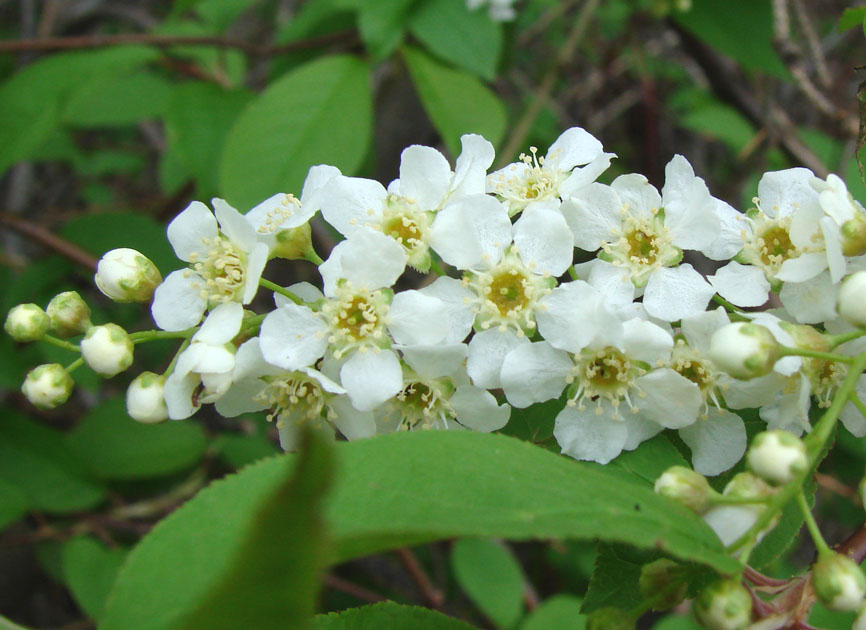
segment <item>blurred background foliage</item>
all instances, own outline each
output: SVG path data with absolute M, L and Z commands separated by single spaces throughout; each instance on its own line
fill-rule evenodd
M 95 260 L 109 248 L 134 247 L 149 256 L 165 275 L 178 265 L 165 238 L 165 224 L 193 199 L 225 198 L 243 212 L 277 191 L 297 193 L 310 165 L 324 163 L 387 183 L 396 176 L 401 149 L 415 143 L 435 146 L 455 158 L 461 133 L 482 133 L 497 146 L 500 167 L 534 144 L 543 150 L 567 127 L 583 126 L 619 156 L 604 181 L 624 172 L 642 172 L 657 186 L 673 153 L 685 154 L 716 195 L 745 211 L 762 172 L 796 166 L 840 174 L 861 202 L 866 194 L 857 169 L 859 64 L 866 63 L 862 24 L 865 10 L 837 0 L 518 0 L 515 22 L 493 22 L 484 11 L 469 11 L 462 0 L 92 0 L 7 0 L 0 2 L 0 300 L 3 312 L 23 301 L 44 305 L 60 290 L 77 288 L 94 308 L 94 323 L 113 321 L 133 330 L 152 326 L 141 308 L 111 303 L 91 287 Z M 3 335 L 0 349 L 0 615 L 34 628 L 92 628 L 101 617 L 116 573 L 127 552 L 154 524 L 211 480 L 278 451 L 266 420 L 254 415 L 228 420 L 204 413 L 186 422 L 140 426 L 124 415 L 124 375 L 105 383 L 85 367 L 74 373 L 78 387 L 69 405 L 37 413 L 17 391 L 30 365 L 71 360 L 66 351 L 49 346 L 19 346 Z M 637 552 L 591 543 L 508 544 L 467 538 L 346 563 L 330 570 L 319 610 L 337 610 L 382 598 L 433 607 L 480 627 L 531 630 L 583 628 L 579 595 L 596 607 L 605 580 L 620 579 L 619 602 L 636 597 Z M 844 438 L 819 479 L 819 519 L 831 544 L 863 520 L 854 491 L 866 453 L 862 439 Z M 516 412 L 506 432 L 549 446 L 553 414 Z M 173 346 L 167 342 L 138 347 L 136 368 L 161 371 Z M 810 550 L 797 547 L 780 559 L 784 544 L 765 570 L 782 576 L 809 562 Z M 644 622 L 659 630 L 694 628 L 689 616 L 668 614 Z M 820 627 L 850 628 L 850 618 L 817 610 L 812 621 Z M 285 283 L 314 276 L 312 265 L 277 266 Z M 336 235 L 314 222 L 316 248 L 325 255 Z M 641 448 L 624 466 L 633 472 L 655 460 L 660 470 L 674 459 L 641 460 Z M 667 437 L 645 448 L 671 449 Z

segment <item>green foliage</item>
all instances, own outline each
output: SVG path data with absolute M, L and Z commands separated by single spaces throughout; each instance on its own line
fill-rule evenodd
M 99 478 L 115 480 L 128 480 L 167 475 L 186 470 L 197 463 L 204 454 L 207 444 L 206 438 L 200 426 L 194 422 L 173 422 L 151 425 L 141 424 L 128 417 L 125 407 L 125 401 L 122 397 L 106 401 L 89 412 L 78 426 L 67 437 L 68 446 L 88 467 Z
M 360 35 L 367 48 L 373 55 L 375 59 L 382 59 L 392 54 L 401 42 L 404 36 L 406 18 L 416 0 L 363 0 L 359 6 L 358 24 Z
M 627 610 L 640 603 L 643 598 L 640 592 L 638 583 L 642 565 L 658 558 L 660 554 L 650 551 L 634 549 L 625 545 L 600 543 L 590 584 L 583 603 L 583 612 L 588 613 L 609 606 Z
M 495 77 L 504 43 L 504 34 L 501 24 L 491 21 L 484 11 L 469 11 L 464 0 L 427 0 L 414 13 L 409 25 L 410 32 L 435 55 L 441 59 L 457 66 L 487 80 L 491 80 Z M 455 91 L 471 100 L 471 95 L 463 93 L 459 86 L 453 86 Z
M 84 127 L 131 125 L 143 120 L 156 118 L 164 113 L 172 90 L 171 84 L 158 74 L 144 70 L 124 75 L 95 75 L 78 87 L 65 104 L 61 122 L 71 126 Z
M 625 451 L 612 462 L 613 465 L 632 474 L 635 478 L 644 479 L 651 487 L 661 474 L 672 466 L 685 466 L 689 468 L 689 464 L 665 434 L 661 434 L 643 443 L 632 451 Z
M 63 434 L 7 411 L 0 419 L 0 480 L 16 485 L 26 495 L 29 508 L 55 513 L 63 513 L 92 508 L 101 502 L 105 495 L 105 489 L 91 477 L 85 467 L 65 446 Z
M 560 594 L 547 599 L 528 615 L 520 626 L 520 630 L 584 630 L 586 626 L 586 618 L 581 612 L 581 600 L 574 596 L 566 594 Z
M 350 609 L 343 612 L 316 616 L 310 625 L 310 630 L 471 630 L 472 626 L 464 622 L 425 608 L 401 605 L 391 602 L 386 602 L 358 608 Z
M 455 156 L 460 153 L 460 136 L 465 133 L 480 133 L 496 146 L 505 135 L 506 115 L 504 106 L 496 96 L 477 79 L 469 74 L 443 65 L 416 48 L 405 47 L 403 53 L 417 91 L 426 111 L 449 150 Z
M 94 620 L 99 620 L 104 610 L 105 603 L 117 573 L 128 551 L 121 548 L 109 549 L 92 537 L 79 535 L 63 544 L 61 555 L 61 561 L 64 580 L 81 609 Z
M 236 482 L 243 474 L 216 483 L 162 522 L 135 549 L 122 569 L 110 599 L 101 630 L 159 630 L 173 628 L 188 630 L 254 628 L 258 630 L 302 628 L 313 613 L 314 600 L 318 587 L 317 574 L 325 558 L 325 537 L 321 521 L 321 504 L 332 477 L 331 447 L 313 432 L 306 432 L 299 457 L 268 460 L 278 465 L 269 469 L 272 474 L 252 492 L 245 492 Z M 226 490 L 236 495 L 226 504 Z
M 359 167 L 369 148 L 372 123 L 372 108 L 368 65 L 357 58 L 339 55 L 322 58 L 301 67 L 275 81 L 242 112 L 233 126 L 226 140 L 220 167 L 220 186 L 223 196 L 232 204 L 244 211 L 278 191 L 299 193 L 310 164 L 330 163 L 349 175 Z
M 523 610 L 522 598 L 524 587 L 524 581 L 522 569 L 512 554 L 502 545 L 491 539 L 466 538 L 456 541 L 452 549 L 451 558 L 452 568 L 458 583 L 473 602 L 497 627 L 508 628 L 514 626 L 522 614 Z
M 0 478 L 0 532 L 14 522 L 15 522 L 25 514 L 29 505 L 27 497 L 23 491 L 17 486 Z

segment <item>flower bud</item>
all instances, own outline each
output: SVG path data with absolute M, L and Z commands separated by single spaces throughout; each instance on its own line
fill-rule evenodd
M 684 600 L 687 594 L 687 585 L 683 577 L 683 567 L 669 559 L 663 558 L 642 566 L 639 581 L 640 594 L 646 599 L 655 598 L 664 592 L 664 595 L 653 604 L 653 610 L 664 610 L 674 607 Z
M 275 246 L 272 250 L 271 256 L 291 260 L 308 258 L 309 253 L 313 250 L 311 235 L 311 228 L 308 222 L 294 228 L 282 230 L 275 234 Z
M 4 327 L 6 331 L 15 341 L 22 342 L 36 341 L 42 338 L 48 331 L 50 324 L 50 319 L 43 309 L 35 304 L 30 303 L 26 304 L 20 304 L 9 310 Z
M 101 292 L 111 299 L 118 302 L 147 302 L 151 300 L 154 290 L 162 281 L 161 274 L 152 261 L 136 250 L 128 248 L 118 248 L 105 253 L 98 263 L 97 272 L 94 279 L 97 286 Z
M 681 466 L 674 466 L 667 469 L 656 481 L 654 485 L 654 491 L 658 494 L 668 497 L 681 504 L 698 514 L 702 514 L 708 509 L 713 491 L 705 477 L 699 473 L 689 468 Z
M 146 423 L 156 423 L 168 419 L 168 412 L 164 398 L 164 377 L 152 372 L 143 372 L 134 379 L 127 390 L 126 399 L 127 411 L 130 417 L 139 422 Z
M 46 309 L 47 314 L 50 320 L 50 330 L 59 337 L 66 338 L 81 334 L 92 326 L 90 319 L 91 313 L 90 309 L 81 297 L 76 291 L 68 291 L 59 294 L 50 301 Z
M 770 330 L 763 326 L 749 322 L 736 322 L 724 326 L 718 329 L 711 338 L 710 357 L 717 366 L 735 378 L 746 380 L 770 373 L 780 353 L 780 347 Z
M 839 611 L 855 611 L 863 604 L 863 600 L 866 595 L 866 577 L 856 563 L 847 556 L 831 551 L 826 551 L 820 554 L 812 569 L 812 581 L 815 592 L 820 601 L 828 608 Z
M 750 469 L 761 478 L 769 483 L 779 485 L 788 483 L 797 475 L 807 469 L 809 463 L 805 445 L 798 437 L 789 432 L 782 430 L 774 430 L 760 433 L 754 438 L 747 454 L 747 462 Z
M 750 593 L 738 580 L 720 580 L 711 584 L 703 590 L 695 601 L 694 608 L 695 614 L 700 624 L 711 630 L 741 630 L 747 627 L 751 622 L 752 600 Z
M 866 630 L 866 605 L 860 607 L 860 609 L 855 620 L 852 625 L 852 630 Z
M 133 360 L 133 343 L 126 331 L 116 324 L 111 323 L 103 325 L 94 326 L 89 329 L 80 344 L 82 356 L 87 365 L 101 376 L 112 377 L 130 367 Z
M 22 386 L 21 391 L 33 405 L 40 408 L 49 409 L 57 407 L 67 401 L 74 387 L 74 381 L 64 367 L 59 364 L 42 364 L 28 373 Z
M 619 609 L 614 607 L 606 607 L 593 611 L 588 617 L 586 628 L 588 630 L 634 630 L 635 626 L 635 619 L 625 611 Z
M 840 230 L 842 253 L 846 256 L 859 256 L 866 253 L 866 214 L 864 214 L 862 207 L 859 207 L 852 218 L 842 224 Z
M 840 315 L 845 321 L 858 328 L 866 328 L 866 271 L 860 270 L 844 278 L 839 288 L 837 304 L 837 309 Z

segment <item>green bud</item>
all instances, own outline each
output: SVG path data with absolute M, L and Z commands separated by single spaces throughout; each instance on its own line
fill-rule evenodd
M 313 251 L 311 236 L 311 229 L 309 221 L 295 228 L 281 230 L 275 234 L 276 245 L 272 251 L 271 257 L 277 257 L 292 260 L 309 258 L 309 254 Z
M 47 333 L 50 326 L 50 319 L 43 309 L 35 304 L 30 303 L 14 306 L 8 313 L 4 327 L 6 331 L 16 342 L 30 342 L 39 340 Z
M 656 481 L 653 488 L 656 493 L 670 498 L 698 514 L 702 514 L 709 508 L 712 496 L 714 492 L 704 476 L 689 468 L 681 466 L 669 467 Z
M 713 583 L 701 592 L 694 604 L 694 611 L 699 623 L 710 630 L 743 630 L 750 624 L 752 611 L 752 599 L 750 593 L 739 581 L 722 579 Z
M 861 270 L 846 277 L 840 284 L 837 303 L 837 309 L 841 317 L 853 326 L 860 328 L 866 327 L 866 271 Z
M 121 327 L 113 323 L 102 325 L 89 328 L 80 344 L 82 356 L 86 364 L 99 374 L 109 378 L 129 368 L 133 360 L 134 345 L 126 331 Z
M 718 367 L 737 379 L 746 380 L 766 375 L 772 371 L 774 365 L 780 354 L 780 347 L 770 330 L 763 326 L 749 322 L 736 322 L 724 326 L 718 329 L 711 338 L 710 357 Z
M 588 630 L 634 630 L 635 626 L 635 620 L 626 612 L 614 607 L 605 607 L 592 612 L 588 617 L 586 628 Z
M 747 454 L 747 461 L 749 468 L 764 480 L 772 484 L 780 485 L 788 483 L 796 476 L 807 469 L 809 462 L 806 447 L 800 438 L 785 430 L 774 430 L 760 433 L 754 438 Z
M 820 554 L 812 569 L 812 582 L 814 590 L 819 600 L 829 609 L 841 611 L 853 611 L 860 608 L 866 595 L 866 577 L 858 565 L 847 556 L 831 551 L 826 551 Z
M 22 386 L 21 391 L 34 406 L 45 409 L 54 408 L 66 402 L 73 391 L 74 381 L 64 367 L 56 364 L 44 364 L 35 368 L 28 373 Z
M 842 252 L 845 256 L 859 256 L 866 253 L 866 217 L 861 208 L 860 211 L 854 213 L 854 217 L 843 223 L 840 229 Z
M 69 291 L 58 294 L 50 302 L 45 310 L 50 320 L 50 329 L 52 333 L 62 338 L 67 338 L 83 333 L 93 325 L 90 320 L 91 314 L 90 309 L 81 297 L 76 291 Z
M 642 566 L 639 581 L 640 594 L 646 599 L 654 599 L 664 592 L 664 595 L 654 603 L 653 610 L 666 610 L 676 606 L 685 599 L 687 592 L 687 585 L 683 577 L 683 567 L 669 559 L 663 558 Z
M 149 302 L 156 288 L 162 281 L 161 274 L 152 261 L 136 250 L 128 248 L 119 248 L 110 251 L 103 255 L 98 264 L 97 272 L 94 279 L 97 286 L 102 293 L 111 299 L 118 302 Z

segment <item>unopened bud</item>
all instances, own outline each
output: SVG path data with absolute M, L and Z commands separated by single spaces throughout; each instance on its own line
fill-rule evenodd
M 724 326 L 718 329 L 711 338 L 710 357 L 718 367 L 737 379 L 746 380 L 765 375 L 771 372 L 780 352 L 780 347 L 770 330 L 763 326 L 749 322 L 736 322 Z
M 681 466 L 674 466 L 667 469 L 656 481 L 654 485 L 654 491 L 658 494 L 668 497 L 681 504 L 698 514 L 702 514 L 708 509 L 713 491 L 705 477 L 699 473 L 689 468 Z
M 752 599 L 750 593 L 738 580 L 720 580 L 713 583 L 703 590 L 695 601 L 694 608 L 695 614 L 700 624 L 711 630 L 742 630 L 750 624 L 752 611 Z
M 634 630 L 635 626 L 635 619 L 627 612 L 614 607 L 606 607 L 593 611 L 588 617 L 586 628 L 588 630 Z
M 837 306 L 839 314 L 843 319 L 855 327 L 862 328 L 866 327 L 866 271 L 860 270 L 844 278 L 839 287 Z
M 142 423 L 156 423 L 168 419 L 168 412 L 164 398 L 164 377 L 152 372 L 143 372 L 134 379 L 127 390 L 126 399 L 127 412 L 131 418 Z
M 654 599 L 653 610 L 664 610 L 672 608 L 684 600 L 687 594 L 687 585 L 683 577 L 683 567 L 669 559 L 663 558 L 642 566 L 639 581 L 640 594 L 646 599 Z
M 276 246 L 272 249 L 271 256 L 291 260 L 308 258 L 313 249 L 311 237 L 311 228 L 308 222 L 294 228 L 282 230 L 275 234 Z
M 133 343 L 126 331 L 121 327 L 113 323 L 102 325 L 94 326 L 89 329 L 80 344 L 82 356 L 86 364 L 97 373 L 106 377 L 112 377 L 129 368 L 133 360 Z
M 866 215 L 861 207 L 855 214 L 853 218 L 842 224 L 840 231 L 842 253 L 846 256 L 859 256 L 866 253 Z
M 28 342 L 40 340 L 47 332 L 50 326 L 50 319 L 44 310 L 36 304 L 29 303 L 15 306 L 8 313 L 4 327 L 6 331 L 16 342 Z
M 162 276 L 152 261 L 136 250 L 128 248 L 118 248 L 108 252 L 100 259 L 94 280 L 100 291 L 112 300 L 119 302 L 147 302 L 151 300 L 154 290 L 162 281 Z
M 64 367 L 56 364 L 44 364 L 35 368 L 28 373 L 22 386 L 21 391 L 34 406 L 46 409 L 54 408 L 66 402 L 71 394 L 74 387 L 74 381 Z
M 866 630 L 866 604 L 860 608 L 853 624 L 852 625 L 852 630 Z
M 50 302 L 45 310 L 50 320 L 50 331 L 59 337 L 65 338 L 74 336 L 83 333 L 93 325 L 90 320 L 91 314 L 90 309 L 81 297 L 76 291 L 69 291 L 58 294 Z
M 754 438 L 747 454 L 747 462 L 750 469 L 761 478 L 769 483 L 779 485 L 788 483 L 796 476 L 807 469 L 809 462 L 806 447 L 800 438 L 785 430 L 774 430 L 760 433 Z
M 826 551 L 820 554 L 812 569 L 812 581 L 815 592 L 820 601 L 828 608 L 839 611 L 853 611 L 859 609 L 866 594 L 866 577 L 858 565 L 847 556 L 831 551 Z

